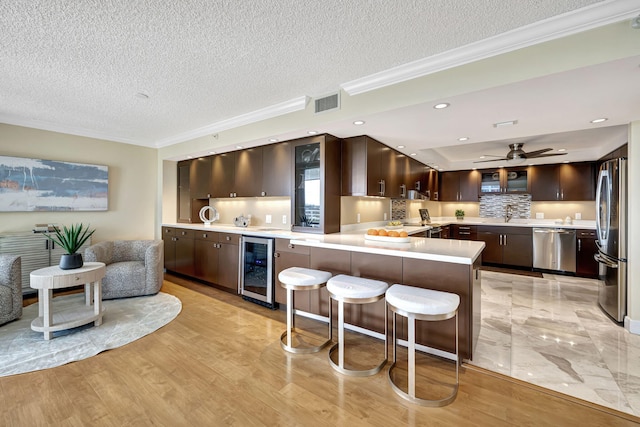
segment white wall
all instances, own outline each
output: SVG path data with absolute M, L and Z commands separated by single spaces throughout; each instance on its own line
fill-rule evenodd
M 125 144 L 15 126 L 0 123 L 0 154 L 6 156 L 23 157 L 104 165 L 108 166 L 109 182 L 108 210 L 99 212 L 0 212 L 0 232 L 32 230 L 36 223 L 57 223 L 61 225 L 68 225 L 79 222 L 88 223 L 97 230 L 93 237 L 93 242 L 115 239 L 154 238 L 157 228 L 157 202 L 159 198 L 157 188 L 157 150 Z
M 640 334 L 640 222 L 638 221 L 640 209 L 640 195 L 636 189 L 640 189 L 640 121 L 634 121 L 629 127 L 628 160 L 627 166 L 628 172 L 628 257 L 627 285 L 628 287 L 627 296 L 627 317 L 625 320 L 625 327 L 635 334 Z

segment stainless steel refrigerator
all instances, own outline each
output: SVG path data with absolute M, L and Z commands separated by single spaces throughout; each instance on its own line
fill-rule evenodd
M 624 157 L 608 161 L 601 165 L 598 176 L 596 199 L 596 220 L 598 252 L 595 257 L 599 264 L 599 275 L 601 282 L 599 286 L 599 303 L 603 310 L 617 322 L 623 322 L 626 311 L 627 279 L 627 176 L 626 171 L 627 161 Z

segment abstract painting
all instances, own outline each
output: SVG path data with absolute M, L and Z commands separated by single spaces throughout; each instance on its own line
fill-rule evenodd
M 108 166 L 15 157 L 0 156 L 0 211 L 103 211 L 108 209 Z

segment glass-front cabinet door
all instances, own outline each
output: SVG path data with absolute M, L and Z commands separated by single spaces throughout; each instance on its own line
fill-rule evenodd
M 297 227 L 320 228 L 321 220 L 321 207 L 322 203 L 320 163 L 321 145 L 319 142 L 297 145 L 294 150 L 295 165 L 294 172 L 295 181 L 294 214 L 295 215 L 292 219 L 292 224 Z
M 291 212 L 292 231 L 314 233 L 332 233 L 340 231 L 341 162 L 341 141 L 332 135 L 325 134 L 291 141 L 293 166 Z

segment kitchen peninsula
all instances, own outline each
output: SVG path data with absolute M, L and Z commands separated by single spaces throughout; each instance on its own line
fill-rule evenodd
M 179 241 L 187 258 L 191 257 L 191 264 L 198 264 L 206 253 L 203 247 L 219 247 L 222 242 L 230 242 L 241 235 L 275 238 L 275 276 L 284 269 L 293 266 L 305 267 L 329 271 L 334 274 L 347 274 L 431 289 L 456 293 L 461 299 L 459 314 L 459 348 L 461 357 L 471 359 L 480 329 L 480 276 L 481 254 L 485 244 L 481 242 L 413 237 L 409 238 L 409 242 L 393 243 L 366 240 L 363 230 L 322 235 L 292 232 L 286 230 L 260 227 L 239 227 L 220 225 L 208 226 L 191 224 L 165 224 L 162 229 L 165 240 L 165 257 L 175 257 L 164 264 L 167 270 L 185 274 L 185 270 L 181 271 L 170 266 L 189 264 L 189 260 L 181 259 L 177 264 L 175 244 Z M 380 337 L 384 330 L 384 300 L 361 307 L 351 307 L 346 314 L 346 322 L 357 330 Z M 433 326 L 428 322 L 420 323 L 417 342 L 441 352 L 453 353 L 454 319 Z M 327 321 L 329 298 L 326 288 L 296 298 L 296 310 L 319 320 Z M 276 279 L 275 300 L 280 304 L 284 303 L 284 293 Z M 218 285 L 215 281 L 206 280 L 193 269 L 186 271 L 186 275 Z M 428 227 L 406 227 L 409 233 L 425 231 Z M 402 326 L 401 340 L 406 338 L 406 326 Z M 232 293 L 238 290 L 227 286 Z

